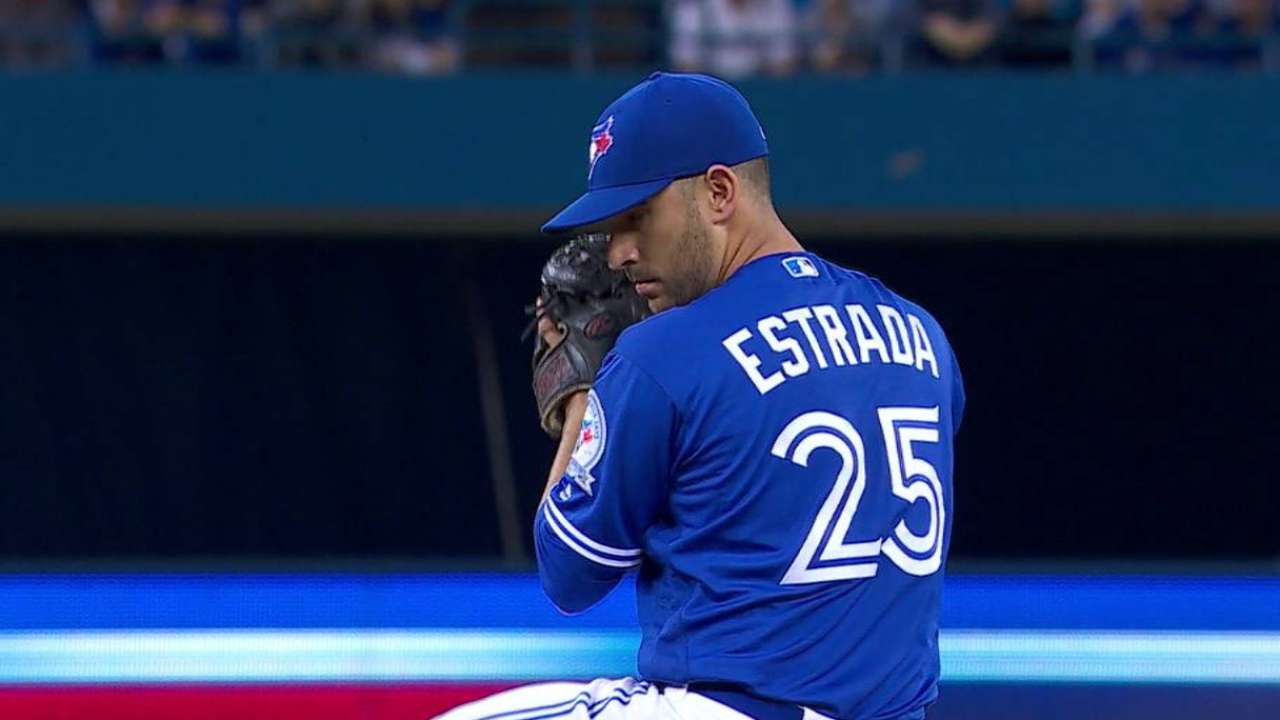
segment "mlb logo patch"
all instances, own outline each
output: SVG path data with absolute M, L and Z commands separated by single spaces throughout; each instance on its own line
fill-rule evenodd
M 793 278 L 818 277 L 819 273 L 815 265 L 808 257 L 800 256 L 792 256 L 783 259 L 782 264 L 785 269 Z

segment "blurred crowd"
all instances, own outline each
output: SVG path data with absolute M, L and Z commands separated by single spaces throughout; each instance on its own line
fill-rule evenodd
M 678 67 L 711 69 L 725 75 L 785 74 L 801 68 L 824 72 L 864 72 L 878 68 L 967 67 L 1114 69 L 1137 72 L 1208 68 L 1275 70 L 1279 59 L 1277 0 L 679 0 L 671 4 L 671 59 Z M 719 43 L 705 41 L 708 35 L 722 39 Z
M 75 65 L 142 65 L 357 66 L 414 74 L 452 72 L 458 65 L 457 45 L 454 41 L 448 0 L 0 0 L 0 62 L 11 68 L 42 68 Z
M 938 67 L 1099 68 L 1139 72 L 1204 68 L 1274 70 L 1280 67 L 1276 0 L 538 0 L 81 0 L 0 0 L 0 65 L 17 70 L 81 66 L 158 65 L 355 68 L 410 74 L 443 74 L 465 67 L 559 66 L 576 68 L 669 66 L 732 77 L 799 72 L 852 73 Z

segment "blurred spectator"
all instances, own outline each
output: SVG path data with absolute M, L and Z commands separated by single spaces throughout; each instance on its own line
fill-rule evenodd
M 526 0 L 472 0 L 465 12 L 466 50 L 466 64 L 470 67 L 525 67 L 566 68 L 576 66 L 576 56 L 582 56 L 586 47 L 574 31 L 584 5 L 564 2 L 530 2 Z
M 1005 16 L 999 40 L 999 53 L 1003 65 L 1032 68 L 1065 67 L 1070 65 L 1072 60 L 1072 45 L 1081 12 L 1080 4 L 1075 0 L 1013 0 Z
M 764 74 L 786 75 L 800 65 L 817 72 L 856 74 L 900 66 L 904 56 L 924 65 L 1054 68 L 1092 59 L 1098 67 L 1140 72 L 1211 66 L 1274 71 L 1280 67 L 1280 0 L 628 0 L 603 4 L 567 0 L 335 0 L 0 0 L 0 68 L 59 68 L 89 59 L 107 65 L 143 63 L 363 67 L 404 74 L 449 73 L 463 65 L 461 38 L 466 37 L 466 67 L 646 68 L 660 63 L 665 49 L 675 68 L 710 72 L 732 78 Z
M 374 67 L 388 71 L 414 75 L 447 73 L 456 69 L 458 62 L 458 49 L 449 32 L 449 20 L 448 3 L 444 0 L 372 0 L 368 7 L 367 24 L 375 36 L 370 58 Z
M 795 65 L 795 36 L 797 25 L 792 0 L 676 0 L 671 12 L 672 37 L 671 42 L 672 62 L 678 69 L 688 71 L 706 71 L 729 78 L 735 78 L 764 73 L 779 75 L 789 73 Z
M 1242 38 L 1259 39 L 1280 30 L 1280 24 L 1277 23 L 1276 0 L 1227 0 L 1223 9 L 1223 29 Z
M 1280 49 L 1280 15 L 1276 10 L 1276 0 L 1226 0 L 1223 8 L 1219 29 L 1222 56 L 1225 62 L 1236 69 L 1255 70 L 1263 69 L 1269 64 L 1273 66 L 1278 58 L 1267 58 L 1268 46 L 1273 54 Z
M 806 41 L 809 64 L 813 69 L 823 72 L 840 72 L 865 73 L 875 65 L 881 37 L 887 29 L 894 4 L 893 0 L 816 0 L 807 8 L 802 21 L 803 34 Z
M 274 43 L 274 52 L 268 52 L 279 64 L 287 66 L 334 66 L 355 64 L 359 58 L 359 38 L 352 36 L 352 14 L 344 0 L 271 0 L 268 7 L 272 31 L 267 35 Z
M 918 54 L 927 64 L 964 65 L 970 66 L 988 63 L 994 59 L 992 48 L 1000 27 L 1000 11 L 993 0 L 917 0 L 921 41 L 917 46 Z
M 639 0 L 625 4 L 603 3 L 593 3 L 591 9 L 591 22 L 594 29 L 591 46 L 591 63 L 593 67 L 618 66 L 630 68 L 658 66 L 664 64 L 665 37 L 662 13 L 662 3 L 657 0 Z
M 1114 23 L 1097 37 L 1095 54 L 1100 66 L 1121 68 L 1134 73 L 1171 70 L 1221 61 L 1221 54 L 1207 42 L 1214 29 L 1214 20 L 1199 0 L 1134 0 L 1133 6 L 1125 9 L 1116 17 Z
M 0 0 L 0 65 L 16 69 L 40 69 L 64 66 L 76 57 L 75 44 L 80 17 L 70 0 Z
M 259 38 L 267 31 L 271 21 L 270 12 L 271 0 L 240 0 L 240 4 L 238 24 L 242 37 L 249 38 Z
M 144 3 L 140 0 L 90 0 L 89 5 L 93 57 L 100 62 L 108 64 L 132 64 L 161 62 L 164 58 L 162 43 L 158 38 L 147 31 L 144 20 Z
M 1077 29 L 1080 36 L 1084 39 L 1091 42 L 1106 35 L 1117 22 L 1124 9 L 1123 0 L 1085 0 L 1086 6 Z
M 239 61 L 239 24 L 240 0 L 150 0 L 143 15 L 144 26 L 147 33 L 159 39 L 165 59 L 173 64 L 229 64 Z

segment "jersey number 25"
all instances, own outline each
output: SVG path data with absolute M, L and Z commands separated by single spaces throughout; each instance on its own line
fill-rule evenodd
M 940 570 L 946 515 L 943 500 L 943 485 L 934 465 L 914 455 L 914 443 L 939 443 L 939 407 L 882 407 L 877 410 L 888 458 L 892 494 L 908 503 L 925 502 L 929 510 L 929 527 L 918 535 L 900 519 L 889 537 L 855 542 L 845 541 L 866 487 L 865 451 L 862 437 L 848 419 L 826 411 L 807 412 L 790 421 L 773 444 L 771 452 L 776 457 L 807 467 L 811 453 L 820 448 L 836 451 L 842 463 L 832 488 L 819 510 L 802 546 L 780 584 L 801 584 L 875 577 L 881 553 L 906 573 L 924 577 Z M 815 556 L 819 563 L 833 563 L 814 567 Z

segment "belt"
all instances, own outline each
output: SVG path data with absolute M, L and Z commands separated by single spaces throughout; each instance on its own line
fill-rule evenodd
M 803 720 L 804 712 L 800 706 L 761 698 L 744 692 L 734 686 L 711 683 L 696 683 L 688 686 L 688 690 L 725 705 L 756 720 Z

